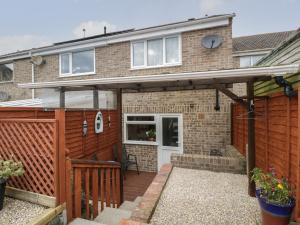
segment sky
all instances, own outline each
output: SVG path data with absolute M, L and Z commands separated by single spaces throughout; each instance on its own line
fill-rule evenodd
M 300 0 L 25 0 L 0 0 L 1 4 L 0 25 L 0 54 L 2 54 L 14 51 L 47 45 L 56 42 L 68 40 L 83 37 L 83 33 L 82 29 L 85 28 L 87 36 L 103 33 L 103 26 L 107 26 L 107 31 L 121 30 L 131 28 L 138 28 L 185 20 L 189 18 L 199 18 L 207 15 L 211 15 L 229 13 L 236 13 L 233 23 L 233 37 L 261 33 L 283 31 L 300 28 Z

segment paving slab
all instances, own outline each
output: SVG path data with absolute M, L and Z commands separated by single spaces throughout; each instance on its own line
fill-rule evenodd
M 108 225 L 118 225 L 122 218 L 123 219 L 129 219 L 132 213 L 131 211 L 121 209 L 113 208 L 105 208 L 95 219 L 94 221 L 97 222 Z

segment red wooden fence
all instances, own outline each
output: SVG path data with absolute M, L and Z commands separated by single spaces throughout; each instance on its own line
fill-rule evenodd
M 104 125 L 104 132 L 100 134 L 95 134 L 94 129 L 94 121 L 97 110 L 76 110 L 66 111 L 62 109 L 46 111 L 41 108 L 22 108 L 4 107 L 0 109 L 0 158 L 7 160 L 12 158 L 23 162 L 25 168 L 25 172 L 24 176 L 10 180 L 9 185 L 25 190 L 56 197 L 57 204 L 64 202 L 66 197 L 65 189 L 66 175 L 66 149 L 68 149 L 69 157 L 90 159 L 93 155 L 97 155 L 97 158 L 103 160 L 113 160 L 113 146 L 117 144 L 118 137 L 117 110 L 102 110 Z M 86 136 L 83 136 L 82 125 L 85 118 L 88 123 L 88 132 Z
M 57 161 L 55 160 L 57 153 L 56 143 L 57 135 L 57 121 L 53 119 L 0 119 L 0 158 L 5 159 L 11 159 L 19 161 L 23 163 L 26 172 L 23 176 L 11 179 L 8 184 L 14 187 L 25 190 L 50 196 L 55 196 L 55 187 L 56 179 L 55 181 L 56 165 Z
M 299 124 L 300 120 L 298 120 L 300 111 L 299 109 L 300 105 L 297 97 L 289 98 L 281 94 L 275 94 L 268 98 L 257 100 L 255 102 L 255 132 L 256 166 L 266 170 L 271 167 L 276 169 L 278 177 L 284 176 L 288 178 L 292 184 L 297 188 L 297 204 L 295 212 L 296 218 L 300 218 L 300 183 L 299 176 L 300 154 L 300 136 L 298 127 L 300 128 Z M 232 108 L 232 144 L 244 155 L 246 155 L 247 133 L 247 113 L 245 107 L 239 104 L 234 104 Z M 300 88 L 298 91 L 300 97 Z
M 101 212 L 106 207 L 111 207 L 115 208 L 120 206 L 121 200 L 121 173 L 120 164 L 116 162 L 82 160 L 75 160 L 67 159 L 67 177 L 66 181 L 67 195 L 67 216 L 68 222 L 77 217 L 83 217 L 87 219 L 95 219 L 97 216 L 100 208 Z

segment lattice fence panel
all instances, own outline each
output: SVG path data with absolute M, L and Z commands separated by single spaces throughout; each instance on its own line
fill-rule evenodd
M 55 163 L 54 165 L 56 146 L 56 126 L 57 128 L 56 120 L 50 119 L 9 119 L 7 120 L 0 120 L 0 158 L 5 160 L 10 159 L 18 160 L 23 163 L 25 170 L 24 176 L 14 178 L 9 181 L 10 186 L 33 192 L 50 196 L 54 196 L 55 186 Z

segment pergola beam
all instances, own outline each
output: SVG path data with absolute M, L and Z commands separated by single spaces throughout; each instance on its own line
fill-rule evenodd
M 245 104 L 247 103 L 242 100 L 244 99 L 242 99 L 238 96 L 228 89 L 227 89 L 225 85 L 220 84 L 215 81 L 215 83 L 213 85 L 216 89 L 220 91 L 228 97 L 235 101 L 239 103 Z

